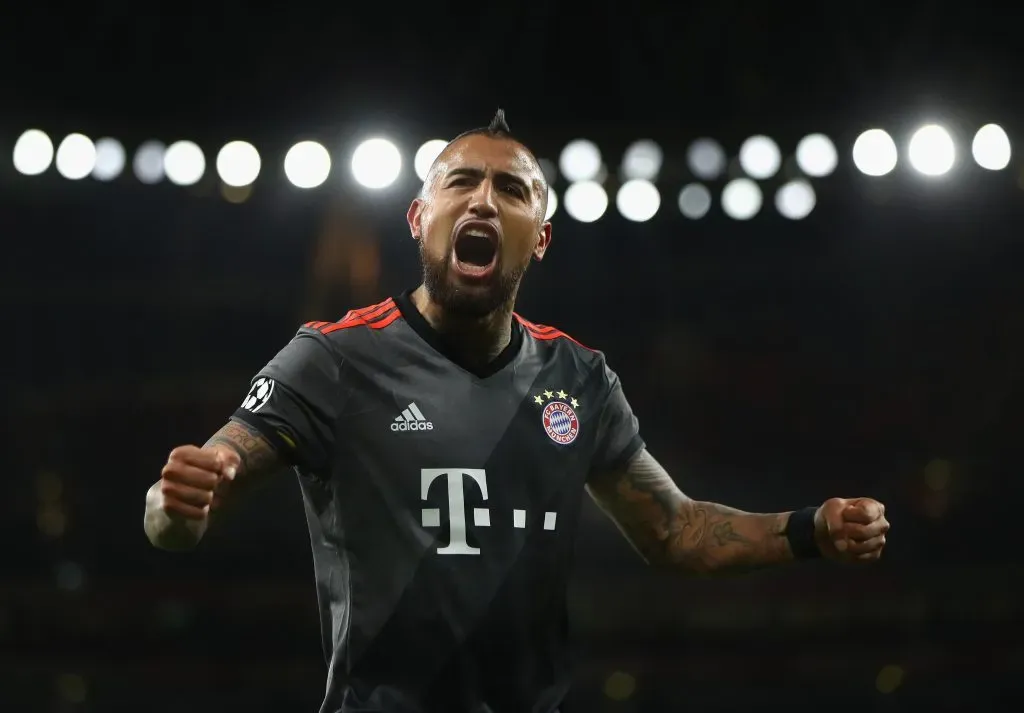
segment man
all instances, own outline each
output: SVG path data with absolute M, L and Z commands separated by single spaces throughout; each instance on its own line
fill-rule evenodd
M 645 447 L 618 379 L 599 354 L 553 328 L 534 324 L 512 312 L 517 292 L 530 260 L 542 260 L 551 242 L 551 225 L 545 222 L 547 183 L 531 151 L 511 136 L 501 110 L 488 127 L 462 134 L 440 154 L 408 212 L 408 224 L 421 252 L 424 280 L 416 290 L 348 314 L 339 323 L 309 322 L 255 378 L 235 416 L 203 447 L 176 447 L 147 497 L 145 529 L 153 545 L 174 551 L 194 547 L 223 503 L 290 464 L 297 470 L 311 535 L 329 681 L 321 711 L 513 713 L 556 712 L 568 689 L 566 586 L 583 489 L 591 493 L 649 564 L 712 575 L 823 555 L 841 561 L 869 561 L 880 557 L 888 528 L 882 504 L 868 498 L 827 500 L 821 507 L 777 514 L 751 514 L 685 496 Z

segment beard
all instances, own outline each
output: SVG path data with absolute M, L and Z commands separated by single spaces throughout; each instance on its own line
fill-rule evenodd
M 487 316 L 508 304 L 514 299 L 519 285 L 528 267 L 529 263 L 506 270 L 499 259 L 492 277 L 486 284 L 475 285 L 470 289 L 464 288 L 455 283 L 451 275 L 451 263 L 454 246 L 450 246 L 442 258 L 436 261 L 426 252 L 422 239 L 419 246 L 424 278 L 424 284 L 430 299 L 451 315 L 462 318 L 479 319 Z

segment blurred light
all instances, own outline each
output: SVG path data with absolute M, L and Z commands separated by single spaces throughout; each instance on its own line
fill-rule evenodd
M 551 219 L 557 210 L 559 203 L 557 194 L 554 189 L 549 186 L 547 193 L 548 193 L 548 199 L 545 218 L 545 222 Z
M 236 188 L 244 187 L 253 183 L 258 176 L 261 168 L 261 160 L 257 150 L 251 143 L 236 140 L 228 143 L 219 151 L 216 160 L 216 168 L 222 182 L 228 186 Z
M 723 210 L 727 216 L 737 220 L 748 220 L 754 217 L 759 211 L 763 202 L 761 190 L 753 180 L 746 178 L 739 178 L 729 182 L 723 190 L 721 201 Z
M 708 212 L 711 206 L 712 200 L 710 192 L 703 184 L 694 183 L 686 186 L 681 190 L 678 201 L 680 210 L 684 217 L 692 219 L 699 219 L 705 216 Z
M 897 166 L 898 154 L 896 146 L 890 135 L 881 129 L 872 129 L 862 133 L 855 141 L 852 152 L 852 156 L 855 166 L 863 173 L 868 176 L 879 177 L 888 174 Z
M 352 157 L 351 168 L 355 180 L 365 188 L 374 189 L 381 189 L 390 186 L 400 175 L 402 162 L 401 155 L 397 147 L 387 139 L 375 138 L 362 142 L 356 149 Z
M 31 129 L 24 132 L 17 140 L 13 152 L 13 161 L 15 169 L 22 174 L 31 176 L 43 174 L 51 165 L 54 155 L 54 149 L 51 139 L 43 131 L 36 129 Z
M 952 467 L 949 461 L 942 459 L 934 459 L 927 464 L 924 469 L 924 479 L 928 488 L 934 491 L 941 491 L 948 488 L 952 480 Z
M 823 177 L 831 174 L 837 166 L 838 160 L 837 152 L 833 143 L 826 135 L 818 133 L 805 136 L 798 144 L 795 155 L 798 167 L 806 175 L 812 177 Z
M 294 186 L 304 189 L 310 189 L 315 188 L 323 184 L 329 176 L 332 164 L 330 154 L 324 146 L 314 141 L 302 141 L 291 147 L 285 156 L 284 165 L 284 170 L 286 177 Z
M 74 704 L 80 704 L 84 702 L 87 696 L 87 687 L 85 679 L 81 676 L 76 674 L 62 674 L 57 679 L 56 684 L 59 696 L 66 702 Z
M 126 158 L 126 151 L 120 142 L 112 138 L 106 137 L 99 139 L 96 143 L 96 159 L 92 174 L 93 178 L 100 181 L 109 181 L 118 177 L 124 169 Z
M 95 166 L 96 150 L 92 140 L 80 133 L 72 133 L 65 137 L 56 151 L 55 164 L 57 171 L 64 177 L 70 180 L 81 180 L 90 174 Z
M 761 135 L 750 137 L 743 142 L 739 154 L 739 163 L 744 172 L 753 179 L 760 180 L 768 179 L 775 175 L 781 166 L 781 153 L 777 144 L 771 138 Z
M 618 671 L 611 674 L 605 683 L 604 690 L 605 695 L 609 698 L 616 701 L 624 701 L 631 697 L 635 691 L 636 685 L 636 680 L 632 675 Z
M 163 179 L 163 159 L 165 148 L 162 143 L 155 141 L 147 141 L 138 148 L 133 159 L 133 170 L 139 181 L 145 184 L 155 184 Z
M 55 568 L 55 576 L 58 588 L 68 591 L 78 591 L 84 586 L 85 574 L 81 566 L 73 562 L 62 562 Z
M 195 143 L 188 141 L 178 141 L 169 146 L 163 156 L 164 172 L 170 182 L 180 186 L 191 186 L 198 182 L 203 176 L 206 167 L 204 153 Z
M 571 142 L 564 148 L 560 156 L 559 167 L 562 175 L 570 182 L 592 182 L 599 174 L 602 168 L 600 151 L 593 142 L 583 139 L 579 139 Z
M 940 176 L 946 174 L 953 167 L 955 160 L 955 146 L 951 137 L 945 129 L 937 125 L 927 125 L 917 130 L 911 138 L 908 148 L 908 157 L 912 167 L 922 174 L 928 176 Z
M 252 184 L 244 186 L 231 186 L 222 182 L 221 185 L 221 196 L 228 202 L 234 204 L 241 204 L 245 202 L 251 197 L 252 191 Z
M 695 141 L 690 145 L 687 154 L 687 163 L 690 170 L 696 178 L 703 180 L 713 180 L 719 177 L 726 168 L 726 156 L 722 146 L 712 139 L 703 138 Z
M 987 124 L 977 131 L 972 144 L 972 155 L 979 166 L 988 170 L 1002 170 L 1008 166 L 1011 156 L 1011 148 L 1007 133 L 997 124 Z
M 619 189 L 616 196 L 616 205 L 621 215 L 628 220 L 635 222 L 644 222 L 650 220 L 657 212 L 660 206 L 660 195 L 656 187 L 648 180 L 635 179 L 626 182 Z
M 776 193 L 775 200 L 776 209 L 783 217 L 793 220 L 805 219 L 812 211 L 816 203 L 816 195 L 809 181 L 798 179 L 789 182 L 780 187 Z
M 652 181 L 656 179 L 661 169 L 663 161 L 663 154 L 658 144 L 651 140 L 639 140 L 630 145 L 624 154 L 622 168 L 623 177 L 627 180 L 641 180 Z
M 63 508 L 58 504 L 51 503 L 41 506 L 37 513 L 37 526 L 40 532 L 45 536 L 52 539 L 56 539 L 61 537 L 65 534 L 67 527 L 67 520 Z
M 420 181 L 425 181 L 428 173 L 434 162 L 447 145 L 446 141 L 439 139 L 434 139 L 426 142 L 418 149 L 414 157 L 414 169 L 416 174 Z
M 584 181 L 571 184 L 566 190 L 563 197 L 564 208 L 571 217 L 580 222 L 589 223 L 597 221 L 606 212 L 608 205 L 608 197 L 603 187 L 598 183 L 591 181 Z
M 878 691 L 884 694 L 893 693 L 902 683 L 905 674 L 902 667 L 895 665 L 887 665 L 880 670 L 876 678 L 876 687 Z

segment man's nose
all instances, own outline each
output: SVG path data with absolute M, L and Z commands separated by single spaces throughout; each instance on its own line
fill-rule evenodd
M 489 180 L 484 180 L 478 186 L 472 197 L 469 208 L 471 213 L 480 218 L 491 218 L 497 216 L 497 208 L 496 206 L 493 185 Z

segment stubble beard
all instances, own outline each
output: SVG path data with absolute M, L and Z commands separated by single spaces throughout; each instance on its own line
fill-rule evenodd
M 516 295 L 518 287 L 529 265 L 518 266 L 510 270 L 504 269 L 500 261 L 495 267 L 495 271 L 488 283 L 471 290 L 463 289 L 454 282 L 451 275 L 451 263 L 454 246 L 450 246 L 448 250 L 440 260 L 431 259 L 420 240 L 420 255 L 423 268 L 424 285 L 432 301 L 452 316 L 467 319 L 481 319 L 510 304 Z

